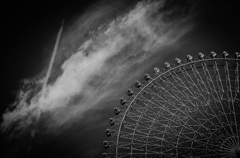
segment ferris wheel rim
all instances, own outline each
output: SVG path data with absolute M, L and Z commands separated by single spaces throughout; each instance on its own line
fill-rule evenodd
M 162 73 L 153 78 L 151 78 L 151 81 L 150 81 L 145 85 L 144 86 L 134 97 L 129 104 L 129 105 L 125 111 L 122 118 L 120 122 L 120 124 L 117 136 L 116 145 L 116 153 L 118 153 L 118 146 L 120 133 L 123 125 L 124 120 L 126 117 L 126 115 L 131 107 L 131 106 L 135 100 L 143 90 L 153 82 L 159 78 L 172 71 L 175 69 L 177 69 L 188 65 L 195 64 L 200 62 L 215 61 L 235 61 L 240 62 L 240 59 L 229 58 L 225 58 L 221 57 L 223 58 L 209 58 L 197 60 L 193 60 L 182 64 L 180 64 L 177 66 L 173 67 Z
M 127 153 L 121 151 L 121 143 L 125 143 L 120 140 L 120 134 L 123 134 L 127 132 L 123 130 L 125 120 L 128 116 L 129 112 L 134 107 L 133 103 L 138 101 L 140 95 L 148 88 L 154 87 L 154 82 L 160 78 L 160 82 L 168 78 L 181 73 L 188 73 L 189 70 L 197 69 L 206 67 L 216 67 L 218 72 L 218 66 L 221 66 L 225 71 L 229 71 L 228 65 L 233 66 L 235 70 L 234 70 L 237 75 L 235 81 L 239 81 L 239 72 L 238 67 L 240 60 L 240 56 L 238 52 L 235 53 L 235 58 L 231 57 L 228 57 L 228 53 L 224 51 L 223 53 L 223 57 L 217 57 L 215 52 L 211 52 L 211 56 L 204 59 L 204 54 L 200 53 L 199 54 L 198 58 L 193 59 L 191 55 L 187 55 L 187 59 L 182 64 L 180 59 L 176 58 L 176 64 L 173 64 L 172 68 L 169 63 L 166 62 L 164 63 L 165 69 L 162 73 L 157 67 L 157 73 L 154 68 L 155 75 L 154 76 L 146 74 L 144 75 L 144 78 L 147 82 L 142 83 L 138 81 L 136 81 L 135 87 L 141 89 L 136 92 L 129 89 L 127 94 L 133 98 L 124 100 L 121 98 L 120 103 L 125 106 L 124 110 L 119 110 L 116 106 L 114 109 L 114 113 L 117 115 L 122 111 L 119 119 L 116 116 L 117 126 L 113 129 L 107 129 L 108 131 L 107 136 L 111 136 L 112 130 L 114 131 L 114 136 L 112 141 L 103 141 L 107 143 L 105 147 L 107 149 L 109 145 L 114 147 L 110 149 L 115 149 L 114 153 L 110 151 L 111 152 L 102 153 L 106 156 L 111 155 L 116 155 L 113 157 L 117 157 L 123 155 L 144 154 L 140 152 L 133 152 L 134 148 L 130 147 L 131 152 Z M 110 118 L 110 125 L 116 124 L 114 118 Z M 130 145 L 134 144 L 132 139 L 130 137 L 126 139 L 132 140 L 131 141 Z M 145 154 L 149 154 L 146 146 Z M 136 131 L 136 126 L 132 134 L 134 135 Z M 201 63 L 201 65 L 194 65 L 198 63 Z M 108 144 L 112 142 L 115 145 Z M 162 154 L 162 151 L 157 154 Z M 236 120 L 235 123 L 239 124 Z M 148 75 L 145 79 L 145 75 Z M 137 122 L 140 120 L 138 118 Z M 221 126 L 224 128 L 226 126 Z M 239 87 L 239 84 L 236 85 Z M 239 92 L 237 89 L 237 93 Z M 150 95 L 152 95 L 151 93 L 150 91 Z M 127 100 L 127 104 L 125 104 Z M 165 130 L 162 132 L 166 132 Z M 225 74 L 228 75 L 230 74 Z M 148 143 L 148 138 L 147 141 Z

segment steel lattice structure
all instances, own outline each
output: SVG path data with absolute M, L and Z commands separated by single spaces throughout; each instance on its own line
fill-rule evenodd
M 135 88 L 127 90 L 128 97 L 126 99 L 120 98 L 121 107 L 114 108 L 115 117 L 108 119 L 111 127 L 106 130 L 107 140 L 103 142 L 106 151 L 102 156 L 108 158 L 133 158 L 137 157 L 141 158 L 162 157 L 193 157 L 238 157 L 240 150 L 240 97 L 239 74 L 240 54 L 236 53 L 232 57 L 226 52 L 219 56 L 214 52 L 212 52 L 207 58 L 200 52 L 195 60 L 191 55 L 187 55 L 186 62 L 176 58 L 174 64 L 164 63 L 164 69 L 154 68 L 154 74 L 151 75 L 145 74 L 143 83 L 136 81 Z

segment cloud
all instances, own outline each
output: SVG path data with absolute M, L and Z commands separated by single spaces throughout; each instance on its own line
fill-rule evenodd
M 45 95 L 41 95 L 42 89 L 35 93 L 34 88 L 30 88 L 20 91 L 16 101 L 12 106 L 13 110 L 7 110 L 3 115 L 3 121 L 1 125 L 2 132 L 11 130 L 21 134 L 27 131 L 33 131 L 37 126 L 39 121 L 45 116 L 49 120 L 44 122 L 44 126 L 48 129 L 56 129 L 72 121 L 81 120 L 85 112 L 91 109 L 104 108 L 101 103 L 106 100 L 111 100 L 114 96 L 118 96 L 126 87 L 130 81 L 142 73 L 143 69 L 132 69 L 145 64 L 146 69 L 150 64 L 145 63 L 152 57 L 157 54 L 161 57 L 161 49 L 174 43 L 185 34 L 191 30 L 193 26 L 188 16 L 179 16 L 176 18 L 166 19 L 166 16 L 169 15 L 169 10 L 163 11 L 165 1 L 143 1 L 138 3 L 134 8 L 126 13 L 120 15 L 110 22 L 104 27 L 91 32 L 92 36 L 80 43 L 78 49 L 74 51 L 70 57 L 66 59 L 61 66 L 62 73 L 56 77 L 55 81 L 47 85 L 45 91 Z M 171 13 L 176 11 L 180 8 L 174 8 Z M 87 28 L 87 22 L 82 21 Z M 43 80 L 39 80 L 39 86 Z M 96 11 L 96 16 L 99 14 Z M 86 20 L 91 22 L 91 19 Z

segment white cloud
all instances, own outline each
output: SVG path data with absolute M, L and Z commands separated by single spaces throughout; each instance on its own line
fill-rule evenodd
M 163 7 L 164 1 L 158 2 L 142 2 L 137 4 L 132 10 L 125 14 L 120 16 L 107 25 L 106 30 L 100 30 L 90 39 L 85 39 L 85 43 L 79 43 L 79 48 L 70 58 L 66 59 L 61 68 L 63 72 L 54 83 L 47 85 L 45 95 L 40 95 L 41 91 L 35 95 L 27 102 L 31 89 L 19 94 L 18 100 L 15 104 L 16 108 L 12 111 L 7 111 L 3 116 L 4 121 L 1 126 L 4 131 L 8 130 L 10 127 L 14 126 L 15 130 L 19 130 L 23 132 L 38 121 L 42 114 L 49 113 L 52 118 L 46 122 L 46 126 L 50 128 L 57 128 L 73 118 L 81 119 L 81 116 L 90 109 L 95 108 L 104 100 L 120 93 L 126 88 L 123 84 L 131 80 L 140 73 L 143 73 L 141 69 L 133 71 L 131 76 L 125 77 L 133 66 L 137 64 L 142 64 L 155 54 L 163 47 L 167 45 L 173 44 L 181 37 L 192 28 L 192 25 L 187 24 L 188 18 L 182 18 L 173 20 L 169 22 L 164 22 L 164 13 L 159 13 L 159 8 Z M 124 82 L 121 81 L 125 78 Z M 123 85 L 117 85 L 121 83 Z

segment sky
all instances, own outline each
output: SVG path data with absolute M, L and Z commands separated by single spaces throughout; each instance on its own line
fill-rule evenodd
M 20 155 L 27 157 L 83 157 L 90 158 L 99 157 L 103 151 L 102 142 L 106 138 L 104 132 L 108 125 L 108 118 L 113 116 L 113 108 L 119 105 L 119 98 L 126 95 L 126 90 L 133 85 L 135 80 L 141 80 L 144 72 L 151 72 L 154 66 L 161 67 L 165 61 L 173 61 L 175 57 L 184 58 L 188 54 L 196 56 L 199 51 L 208 54 L 212 51 L 219 53 L 226 51 L 232 54 L 239 50 L 239 37 L 240 33 L 239 28 L 238 7 L 236 1 L 192 1 L 188 0 L 144 1 L 134 1 L 124 0 L 120 2 L 107 0 L 103 1 L 91 1 L 51 3 L 47 2 L 6 2 L 3 19 L 3 40 L 2 65 L 3 69 L 1 103 L 1 142 L 4 147 L 0 154 L 4 157 L 16 157 Z M 58 31 L 63 19 L 65 19 L 63 30 L 56 57 L 53 64 L 51 74 L 46 87 L 46 92 L 42 93 L 42 87 L 50 61 Z

